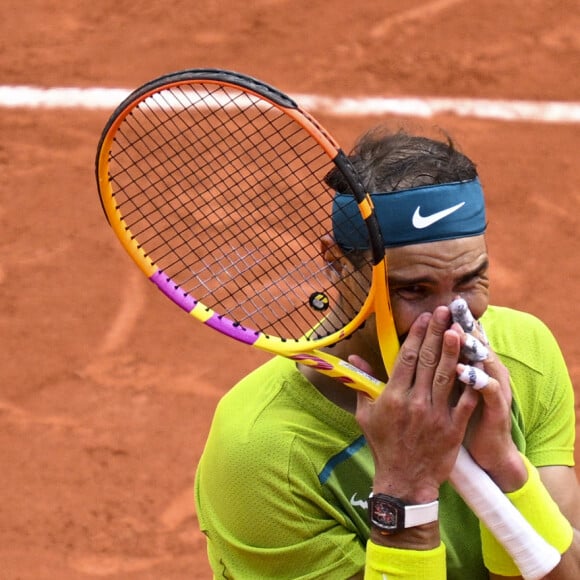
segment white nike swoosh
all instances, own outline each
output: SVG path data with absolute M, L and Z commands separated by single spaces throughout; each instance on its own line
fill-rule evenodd
M 360 507 L 364 509 L 368 509 L 368 503 L 366 500 L 356 499 L 356 491 L 352 496 L 350 500 L 351 505 L 355 507 Z
M 420 206 L 417 207 L 412 218 L 412 224 L 417 229 L 423 229 L 430 226 L 453 213 L 465 205 L 465 201 L 456 205 L 427 216 L 420 216 Z

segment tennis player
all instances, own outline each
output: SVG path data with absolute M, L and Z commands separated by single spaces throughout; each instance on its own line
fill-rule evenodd
M 572 384 L 560 350 L 548 327 L 530 314 L 489 304 L 489 260 L 485 241 L 486 219 L 483 192 L 474 163 L 450 142 L 376 129 L 361 137 L 350 157 L 373 198 L 385 240 L 390 297 L 401 348 L 387 387 L 376 402 L 315 371 L 282 358 L 274 358 L 239 382 L 219 403 L 196 477 L 196 504 L 200 527 L 207 537 L 209 559 L 216 578 L 257 579 L 479 579 L 519 577 L 519 569 L 446 481 L 462 444 L 538 532 L 563 555 L 549 579 L 580 579 L 580 493 L 574 467 L 575 416 Z M 366 239 L 356 237 L 340 216 L 347 215 L 354 200 L 338 172 L 328 175 L 328 185 L 336 190 L 333 238 L 322 238 L 323 255 L 334 271 L 340 273 L 346 251 L 368 251 Z M 334 354 L 387 381 L 372 319 L 350 338 L 333 347 Z

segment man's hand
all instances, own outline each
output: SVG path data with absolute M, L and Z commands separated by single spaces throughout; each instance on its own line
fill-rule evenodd
M 476 388 L 481 397 L 481 402 L 470 422 L 464 444 L 474 459 L 492 478 L 505 493 L 520 488 L 526 480 L 527 472 L 511 436 L 511 408 L 512 396 L 508 371 L 489 344 L 484 331 L 480 324 L 473 319 L 465 301 L 457 299 L 450 306 L 454 322 L 452 326 L 461 336 L 462 363 L 458 365 L 458 374 L 461 380 L 472 387 Z M 468 378 L 471 370 L 471 377 L 487 377 L 487 380 L 474 385 Z
M 440 484 L 447 480 L 455 462 L 459 448 L 464 438 L 468 422 L 477 404 L 478 396 L 472 389 L 463 389 L 452 406 L 450 402 L 454 389 L 461 344 L 461 334 L 450 327 L 451 319 L 449 308 L 441 305 L 432 314 L 424 313 L 413 324 L 402 346 L 387 386 L 375 402 L 363 394 L 359 394 L 356 417 L 365 435 L 375 461 L 374 491 L 389 494 L 412 503 L 425 503 L 438 498 Z M 352 364 L 364 364 L 356 357 L 351 357 Z

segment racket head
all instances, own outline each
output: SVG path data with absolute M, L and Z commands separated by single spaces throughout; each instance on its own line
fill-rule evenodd
M 283 93 L 265 83 L 239 73 L 214 69 L 193 69 L 162 76 L 135 90 L 117 107 L 103 130 L 97 151 L 96 168 L 98 188 L 103 209 L 119 240 L 147 277 L 174 302 L 198 320 L 235 339 L 281 354 L 317 349 L 338 341 L 353 333 L 374 309 L 374 297 L 370 295 L 371 271 L 385 260 L 382 239 L 371 201 L 345 153 L 321 125 Z M 333 244 L 331 212 L 334 193 L 325 183 L 325 176 L 335 167 L 345 175 L 364 218 L 362 223 L 371 244 L 371 251 L 357 255 L 356 264 Z M 361 228 L 360 220 L 351 227 Z

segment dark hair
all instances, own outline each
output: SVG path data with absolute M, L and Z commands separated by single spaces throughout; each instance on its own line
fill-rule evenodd
M 447 135 L 447 141 L 439 141 L 425 137 L 412 135 L 400 130 L 394 133 L 390 132 L 384 128 L 378 127 L 361 136 L 349 156 L 368 192 L 390 192 L 428 185 L 470 180 L 477 176 L 476 166 L 471 160 L 455 148 L 453 141 Z M 332 170 L 326 177 L 327 184 L 333 189 L 342 193 L 352 193 L 343 175 L 337 170 Z

